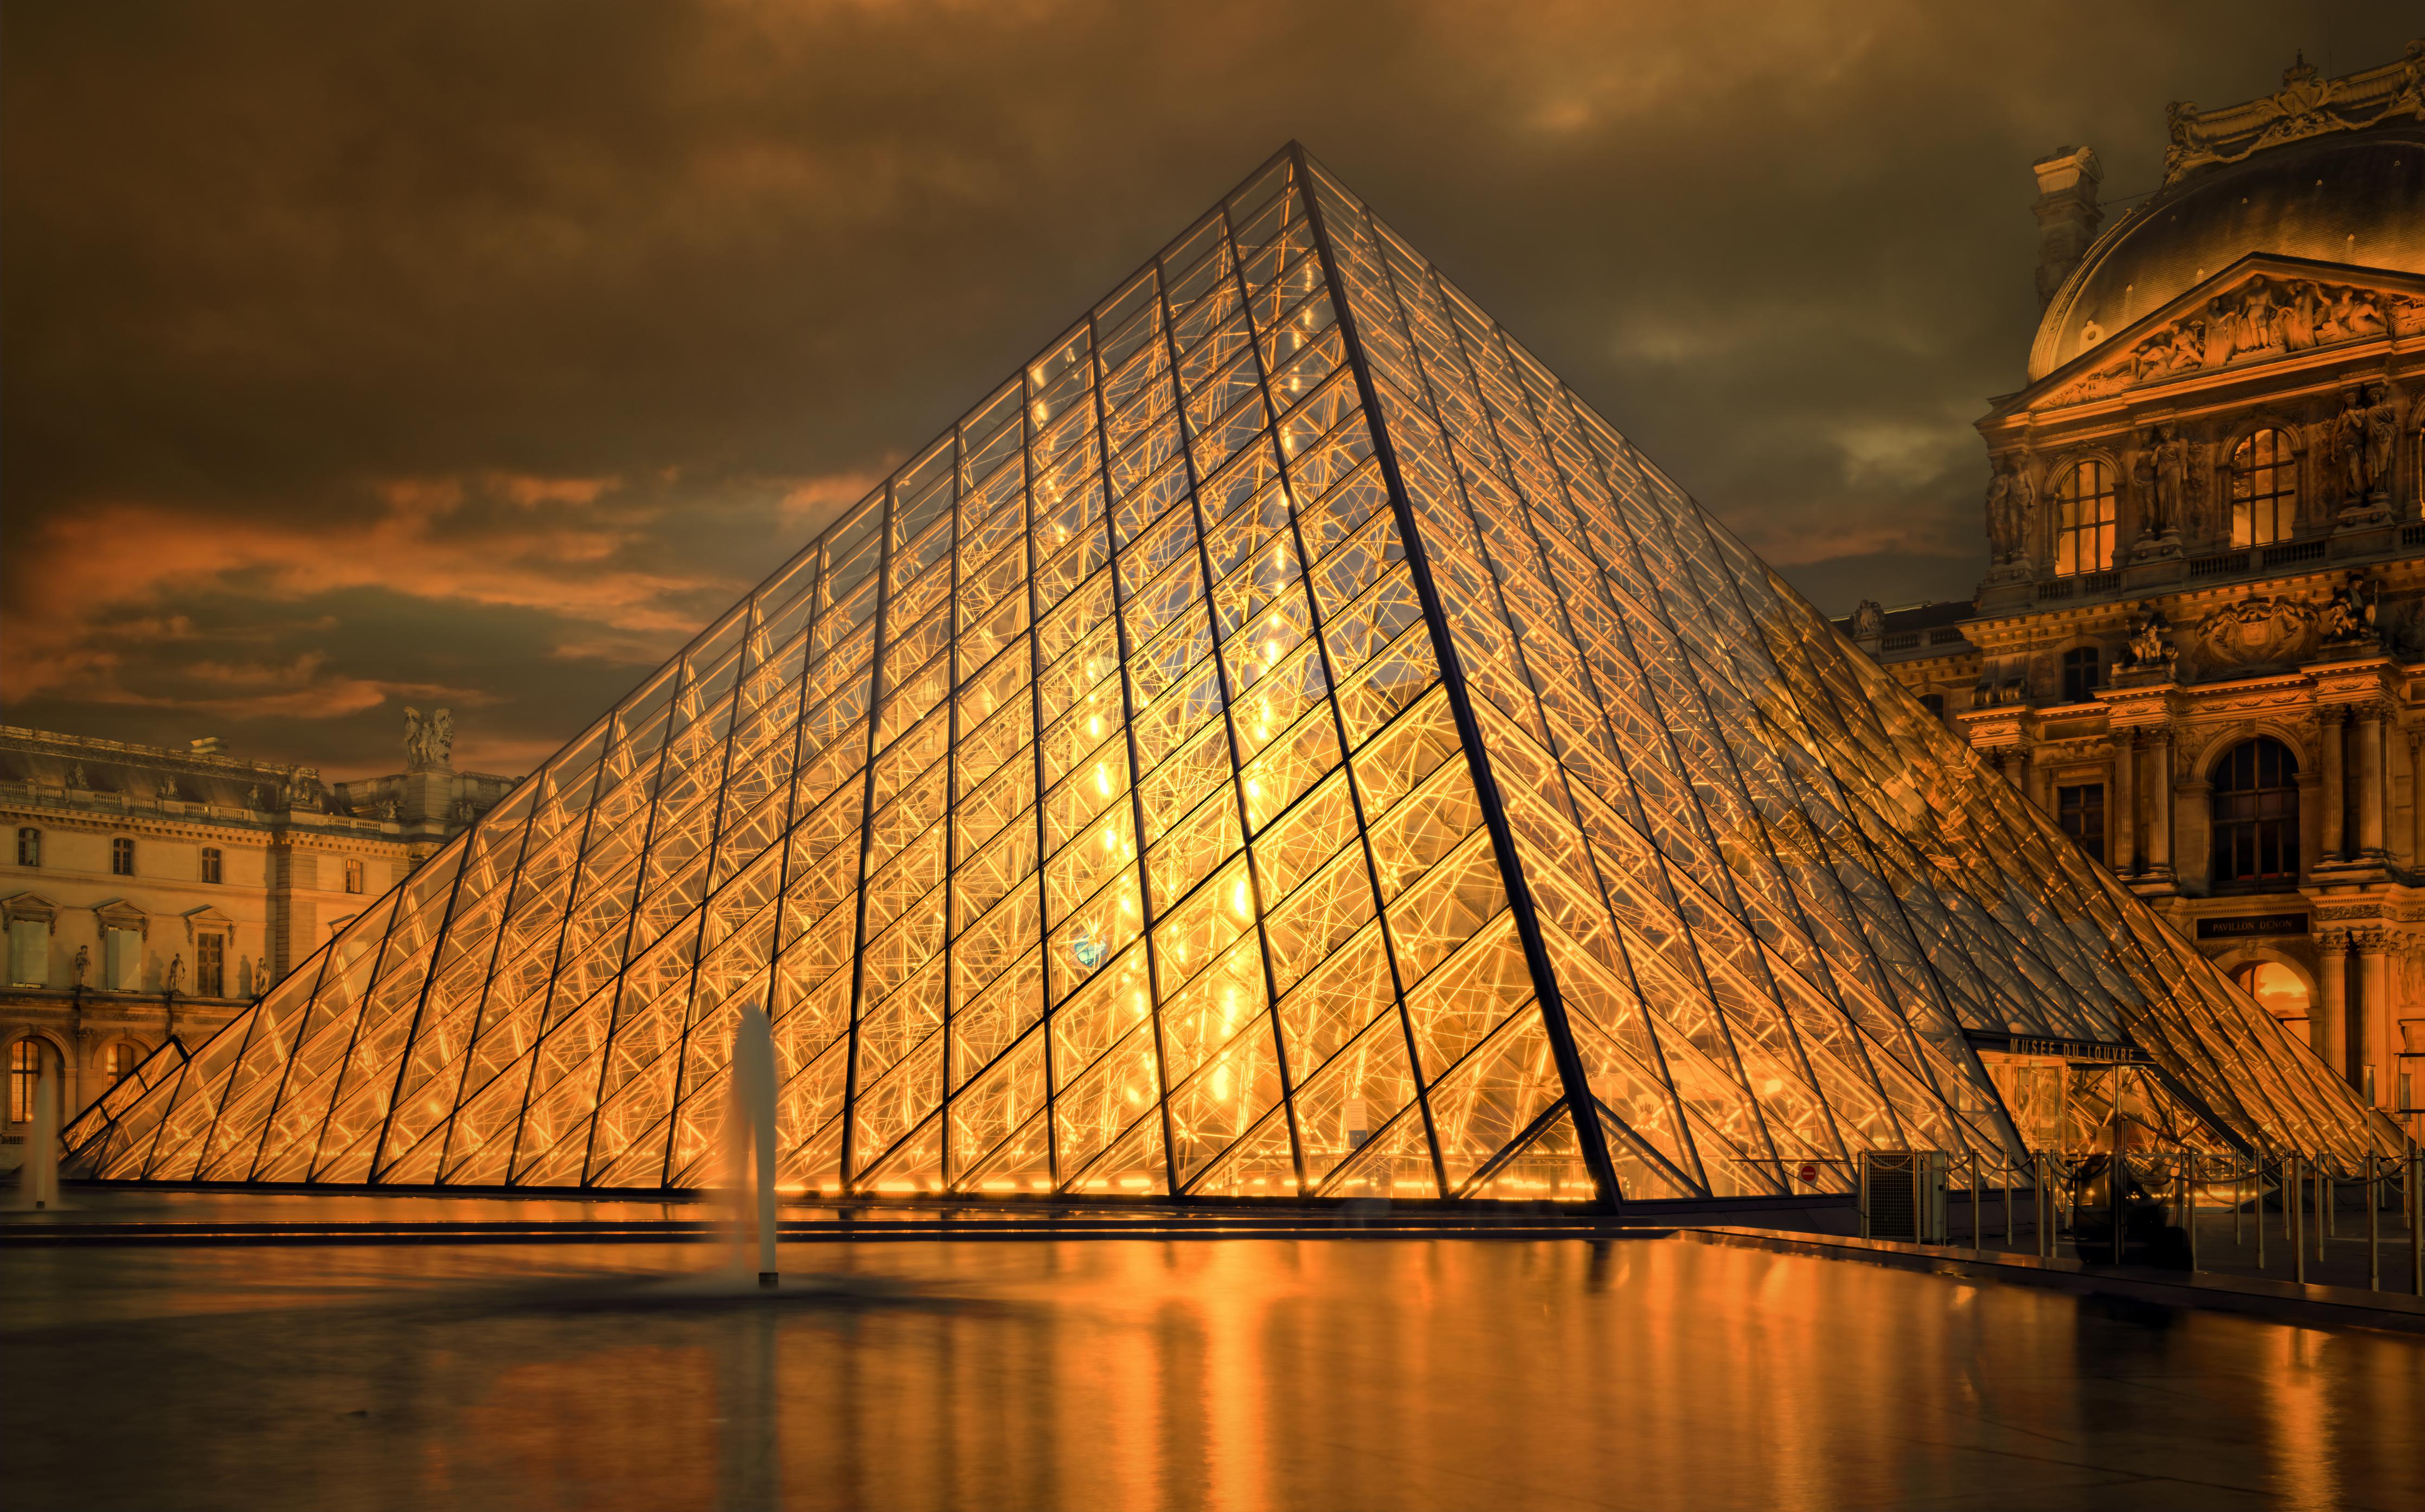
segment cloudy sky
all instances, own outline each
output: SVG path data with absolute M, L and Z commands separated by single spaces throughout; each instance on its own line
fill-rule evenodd
M 2272 88 L 2295 48 L 2336 73 L 2396 57 L 2414 15 L 2399 4 L 1609 3 L 814 3 L 103 6 L 11 0 L 0 32 L 0 721 L 171 745 L 217 732 L 234 753 L 318 764 L 332 779 L 395 769 L 403 704 L 453 706 L 458 767 L 524 772 L 1291 135 L 1311 150 L 1823 607 L 1968 597 L 1980 570 L 1978 414 L 2018 383 L 2034 316 L 2031 160 L 2064 143 L 2097 147 L 2111 200 L 2155 185 L 2169 99 L 2224 104 Z

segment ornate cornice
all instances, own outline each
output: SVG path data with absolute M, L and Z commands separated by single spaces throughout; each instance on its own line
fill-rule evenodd
M 2170 144 L 2165 156 L 2163 184 L 2168 185 L 2208 167 L 2241 161 L 2260 151 L 2310 137 L 2362 129 L 2402 118 L 2425 118 L 2425 40 L 2411 40 L 2398 61 L 2332 79 L 2318 78 L 2318 69 L 2305 63 L 2303 53 L 2283 74 L 2283 87 L 2274 93 L 2222 109 L 2201 112 L 2193 103 L 2176 102 L 2167 107 Z

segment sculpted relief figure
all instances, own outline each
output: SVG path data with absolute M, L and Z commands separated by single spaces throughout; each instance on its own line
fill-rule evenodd
M 2279 346 L 2294 351 L 2312 348 L 2317 343 L 2317 335 L 2324 315 L 2324 298 L 2321 286 L 2311 281 L 2302 281 L 2289 290 L 2290 296 L 2276 311 L 2276 333 Z
M 2311 645 L 2320 616 L 2315 606 L 2299 600 L 2280 597 L 2254 597 L 2215 610 L 2197 624 L 2195 634 L 2199 645 L 2211 662 L 2224 667 L 2243 667 L 2290 660 Z
M 417 708 L 408 706 L 405 709 L 405 743 L 409 770 L 418 771 L 434 766 L 442 767 L 448 765 L 453 739 L 451 709 L 436 708 L 426 720 Z
M 2167 105 L 2167 119 L 2170 140 L 2164 162 L 2164 177 L 2167 182 L 2190 168 L 2218 158 L 2211 138 L 2202 124 L 2197 105 L 2192 102 L 2175 102 Z
M 2382 119 L 2403 114 L 2425 116 L 2425 40 L 2415 40 L 2408 43 L 2402 55 L 2401 82 L 2398 92 L 2377 119 Z
M 1852 635 L 1856 639 L 1878 636 L 1883 633 L 1883 606 L 1876 601 L 1864 599 L 1856 607 L 1852 617 Z
M 2163 637 L 2169 628 L 2160 611 L 2151 609 L 2144 617 L 2130 639 L 2129 646 L 2133 661 L 2144 665 L 2167 660 L 2175 653 Z
M 2017 512 L 2015 506 L 2015 478 L 2012 464 L 2007 460 L 1995 463 L 1984 497 L 1985 522 L 1990 544 L 1991 564 L 1999 565 L 2011 560 L 2018 550 L 2019 528 Z
M 2349 581 L 2336 588 L 2317 615 L 2321 639 L 2328 644 L 2372 638 L 2376 629 L 2379 591 L 2373 591 L 2362 577 L 2353 574 Z

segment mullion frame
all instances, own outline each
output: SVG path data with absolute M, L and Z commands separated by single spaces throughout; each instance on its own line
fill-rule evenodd
M 1518 851 L 1456 655 L 1448 621 L 1378 398 L 1352 301 L 1347 298 L 1318 189 L 1309 182 L 1308 206 L 1347 354 L 1389 491 L 1417 594 L 1431 636 L 1453 718 L 1466 754 L 1527 964 L 1569 1102 L 1590 1093 Z M 1577 1134 L 1583 1158 L 1604 1206 L 1615 1208 L 1623 1202 L 1603 1132 L 1595 1120 L 1577 1120 Z M 1298 167 L 1308 181 L 1313 178 L 1301 145 L 1293 149 Z M 1381 286 L 1398 300 L 1384 261 Z M 1439 1185 L 1447 1188 L 1443 1163 Z M 1409 1021 L 1409 1055 L 1414 1056 Z
M 1444 312 L 1444 321 L 1459 360 L 1472 388 L 1492 447 L 1497 452 L 1502 479 L 1508 485 L 1511 501 L 1533 549 L 1547 561 L 1548 550 L 1533 515 L 1533 506 L 1517 479 L 1518 470 L 1489 391 L 1475 362 L 1464 323 L 1457 319 L 1458 311 L 1435 266 L 1422 265 L 1433 297 Z M 1804 1080 L 1827 1119 L 1830 1135 L 1840 1155 L 1849 1153 L 1839 1118 L 1813 1069 L 1797 1026 L 1775 979 L 1764 943 L 1758 944 L 1754 951 L 1772 1008 L 1784 1027 Z M 1547 596 L 1570 646 L 1576 648 L 1578 666 L 1584 692 L 1593 700 L 1594 712 L 1605 726 L 1608 723 L 1605 705 L 1587 661 L 1580 655 L 1583 642 L 1577 632 L 1563 599 L 1553 590 Z M 1761 814 L 1739 766 L 1731 744 L 1719 736 L 1712 740 L 1732 774 L 1753 822 L 1759 826 L 1763 847 L 1769 849 L 1771 866 L 1776 870 L 1780 883 L 1786 882 L 1782 867 L 1776 862 L 1765 815 Z M 1721 851 L 1716 853 L 1732 905 L 1726 910 L 1734 915 L 1739 925 L 1757 941 L 1758 931 L 1749 925 L 1750 912 L 1743 900 L 1731 867 Z M 1573 779 L 1553 746 L 1549 752 L 1564 784 L 1571 788 Z M 1719 727 L 1706 698 L 1695 695 L 1705 721 L 1714 735 Z M 1777 1186 L 1790 1191 L 1790 1184 L 1784 1181 L 1782 1156 L 1777 1154 L 1773 1133 L 1770 1137 L 1771 1154 L 1779 1160 Z M 1740 1064 L 1742 1053 L 1740 1043 L 1732 1043 L 1732 1024 L 1722 1011 L 1719 1018 L 1729 1031 L 1730 1045 Z M 1694 938 L 1703 975 L 1708 976 L 1707 962 L 1699 957 L 1697 932 L 1686 925 L 1688 936 Z M 1605 879 L 1598 879 L 1598 863 L 1586 846 L 1585 854 L 1601 884 L 1605 902 Z M 1477 535 L 1482 532 L 1478 513 L 1469 494 L 1466 501 L 1469 512 L 1474 514 Z M 1530 420 L 1537 433 L 1542 429 L 1538 416 L 1531 412 L 1529 396 L 1524 397 Z M 1527 682 L 1533 682 L 1537 693 L 1538 682 L 1534 678 L 1528 659 L 1525 667 Z M 1788 883 L 1787 895 L 1799 915 L 1799 899 L 1794 898 Z M 1806 935 L 1810 931 L 1807 919 L 1796 919 Z M 1762 1106 L 1760 1112 L 1765 1134 L 1766 1109 Z M 1662 729 L 1671 729 L 1665 720 L 1660 721 Z M 1884 1101 L 1883 1087 L 1875 1088 Z M 1708 982 L 1714 995 L 1715 983 Z M 1486 536 L 1484 549 L 1489 549 Z M 1653 1044 L 1659 1044 L 1654 1032 Z
M 844 1193 L 853 1190 L 860 1069 L 861 1027 L 866 975 L 867 922 L 870 867 L 876 808 L 875 787 L 887 691 L 884 687 L 889 629 L 897 478 L 889 477 L 885 484 L 878 525 L 877 597 L 871 636 L 865 767 L 861 778 L 860 836 L 855 881 L 855 913 L 842 1128 L 838 1153 L 838 1184 Z

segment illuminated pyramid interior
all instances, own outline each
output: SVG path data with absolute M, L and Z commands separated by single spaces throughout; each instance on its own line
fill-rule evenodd
M 1631 1200 L 1843 1188 L 1867 1147 L 2013 1153 L 2104 1120 L 2088 1076 L 2049 1122 L 1988 1065 L 2016 1037 L 2136 1048 L 2125 1116 L 2158 1142 L 2393 1148 L 2351 1093 L 1343 188 L 1291 146 L 481 820 L 191 1056 L 172 1042 L 72 1125 L 72 1174 L 155 1181 L 609 1189 L 703 1186 L 711 1177 L 737 1006 L 768 1004 L 779 1059 L 782 1179 L 796 1188 L 890 1193 Z

